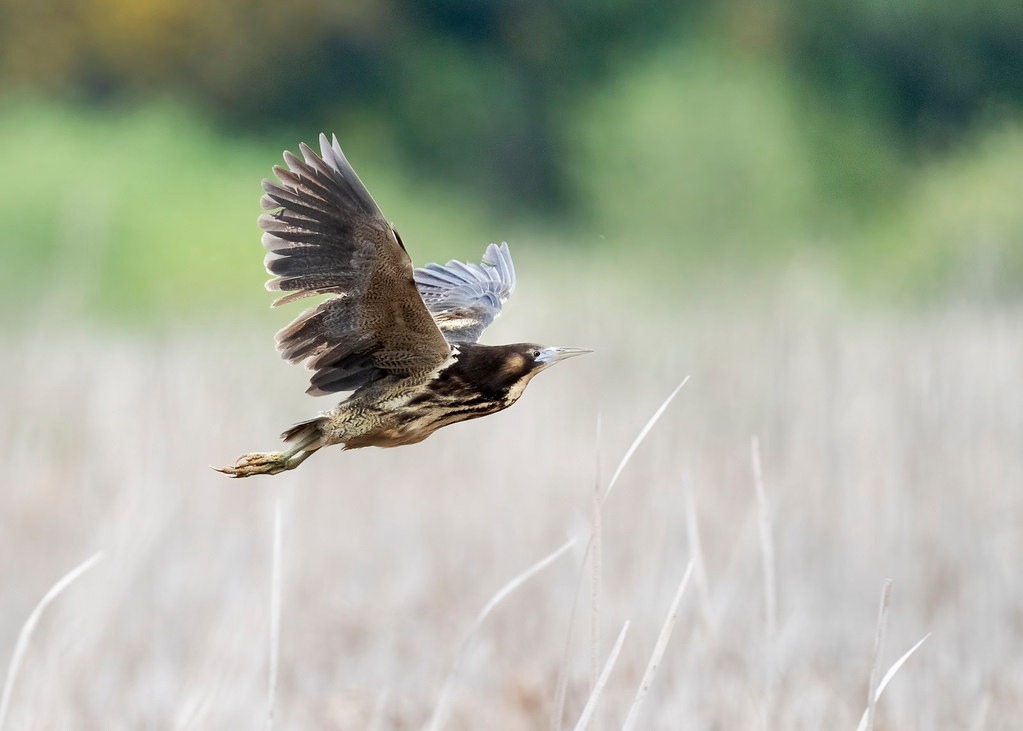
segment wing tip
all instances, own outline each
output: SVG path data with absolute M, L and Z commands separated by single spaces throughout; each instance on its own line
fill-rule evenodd
M 514 289 L 516 282 L 515 269 L 507 241 L 500 244 L 492 243 L 488 244 L 481 263 L 496 270 L 500 281 L 507 287 L 509 295 Z

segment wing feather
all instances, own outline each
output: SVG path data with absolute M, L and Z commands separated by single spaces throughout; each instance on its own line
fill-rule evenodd
M 515 286 L 515 271 L 507 244 L 489 244 L 480 265 L 453 260 L 444 265 L 431 264 L 415 270 L 415 282 L 426 305 L 438 326 L 450 343 L 476 342 L 486 327 L 496 319 Z
M 303 362 L 314 371 L 309 392 L 316 395 L 357 388 L 385 375 L 406 376 L 428 372 L 448 359 L 451 349 L 416 288 L 411 261 L 399 237 L 386 220 L 341 150 L 336 137 L 330 142 L 321 134 L 319 155 L 302 142 L 299 155 L 284 152 L 285 167 L 273 167 L 277 182 L 264 180 L 259 223 L 263 231 L 262 242 L 267 252 L 264 263 L 271 276 L 266 288 L 284 293 L 274 306 L 320 293 L 333 296 L 302 314 L 277 334 L 277 345 L 283 357 L 291 362 Z

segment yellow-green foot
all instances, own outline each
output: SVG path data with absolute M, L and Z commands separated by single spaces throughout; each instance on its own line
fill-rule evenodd
M 246 477 L 263 474 L 271 475 L 293 469 L 303 462 L 312 452 L 300 451 L 296 453 L 281 452 L 259 453 L 249 453 L 240 457 L 233 466 L 213 469 L 236 478 Z

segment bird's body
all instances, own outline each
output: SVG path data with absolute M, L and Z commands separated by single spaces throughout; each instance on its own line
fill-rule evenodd
M 296 467 L 318 449 L 339 443 L 348 449 L 370 446 L 393 447 L 418 443 L 446 425 L 495 413 L 515 403 L 535 374 L 564 358 L 589 351 L 524 343 L 496 346 L 476 343 L 515 287 L 515 274 L 507 245 L 489 245 L 480 265 L 451 261 L 414 270 L 401 238 L 385 219 L 345 158 L 335 138 L 332 143 L 320 135 L 321 156 L 302 144 L 302 159 L 285 152 L 286 168 L 274 167 L 279 183 L 264 181 L 262 227 L 270 289 L 287 292 L 275 305 L 316 294 L 333 295 L 277 333 L 277 347 L 290 362 L 304 362 L 315 371 L 308 392 L 315 395 L 352 391 L 337 407 L 287 430 L 281 437 L 291 445 L 287 451 L 245 454 L 233 465 L 219 470 L 234 477 L 277 473 Z

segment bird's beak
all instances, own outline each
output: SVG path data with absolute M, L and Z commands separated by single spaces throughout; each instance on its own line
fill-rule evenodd
M 584 354 L 594 352 L 589 349 L 565 347 L 546 347 L 541 350 L 539 355 L 536 357 L 536 361 L 544 367 L 547 367 L 565 359 Z

